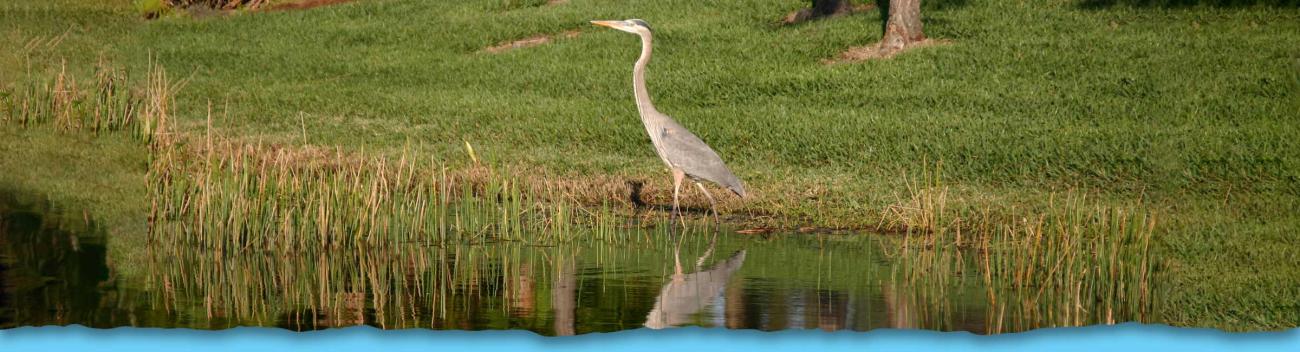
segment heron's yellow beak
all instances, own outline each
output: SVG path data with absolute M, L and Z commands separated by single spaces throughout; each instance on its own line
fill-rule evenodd
M 621 21 L 590 21 L 592 24 L 611 28 L 615 28 L 617 29 Z

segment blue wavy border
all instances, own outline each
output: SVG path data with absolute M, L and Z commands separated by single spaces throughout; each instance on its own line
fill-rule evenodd
M 882 351 L 941 350 L 948 352 L 983 350 L 1023 351 L 1098 351 L 1120 349 L 1195 351 L 1300 351 L 1300 328 L 1274 332 L 1230 333 L 1212 329 L 1198 329 L 1129 323 L 1112 326 L 1041 329 L 1023 333 L 983 336 L 962 332 L 943 332 L 881 329 L 868 332 L 802 330 L 768 331 L 686 328 L 655 331 L 646 329 L 569 337 L 544 337 L 525 331 L 481 331 L 381 330 L 370 327 L 354 327 L 299 333 L 274 328 L 238 328 L 220 331 L 144 328 L 93 329 L 80 326 L 58 327 L 27 327 L 0 331 L 0 351 L 278 351 L 307 350 L 315 352 L 338 351 L 530 351 L 551 350 L 617 352 L 622 351 L 742 351 L 779 350 L 827 352 L 838 351 Z

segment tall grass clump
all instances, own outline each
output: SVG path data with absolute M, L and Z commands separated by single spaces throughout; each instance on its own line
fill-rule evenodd
M 1127 321 L 1152 321 L 1158 302 L 1154 292 L 1159 263 L 1151 248 L 1151 239 L 1155 232 L 1155 216 L 1136 205 L 1112 206 L 1089 200 L 1087 196 L 1071 193 L 1052 197 L 1042 209 L 1027 209 L 953 206 L 947 188 L 940 183 L 937 173 L 928 173 L 910 190 L 911 198 L 891 208 L 886 222 L 902 227 L 903 236 L 893 242 L 898 250 L 893 252 L 906 279 L 912 287 L 931 287 L 930 291 L 962 286 L 953 282 L 974 276 L 980 278 L 988 299 L 987 328 L 989 333 L 1020 331 L 1042 327 L 1077 326 L 1101 323 L 1110 324 Z M 943 296 L 943 292 L 933 292 L 932 296 Z
M 145 80 L 145 87 L 141 89 L 131 89 L 132 83 L 125 71 L 102 62 L 97 65 L 92 78 L 83 80 L 68 72 L 66 66 L 62 66 L 47 80 L 9 89 L 0 96 L 0 123 L 22 126 L 28 128 L 51 128 L 59 132 L 72 133 L 90 133 L 97 136 L 108 133 L 127 133 L 135 139 L 150 144 L 158 131 L 166 127 L 170 105 L 170 91 L 176 89 L 176 84 L 168 81 L 164 72 L 157 68 L 151 69 Z
M 1061 200 L 1054 200 L 1045 213 L 1004 223 L 991 232 L 991 236 L 981 236 L 980 261 L 990 300 L 990 317 L 997 316 L 996 324 L 990 324 L 990 332 L 1019 331 L 1039 327 L 1080 326 L 1097 323 L 1112 324 L 1128 321 L 1148 322 L 1153 320 L 1158 298 L 1153 296 L 1154 276 L 1158 265 L 1150 249 L 1156 221 L 1153 215 L 1137 207 L 1112 207 L 1089 204 L 1084 196 L 1068 196 Z
M 386 246 L 414 243 L 477 243 L 503 241 L 550 243 L 582 240 L 622 241 L 614 232 L 621 226 L 610 212 L 588 210 L 563 201 L 563 196 L 522 186 L 505 173 L 483 166 L 455 172 L 432 160 L 424 161 L 405 155 L 394 161 L 330 149 L 252 144 L 208 136 L 205 140 L 183 140 L 158 151 L 149 175 L 149 189 L 152 196 L 150 241 L 164 245 L 198 246 L 220 250 L 262 250 L 299 251 L 309 249 Z

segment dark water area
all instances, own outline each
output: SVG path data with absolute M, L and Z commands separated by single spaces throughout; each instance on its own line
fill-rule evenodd
M 545 335 L 568 335 L 631 329 L 694 326 L 773 330 L 796 328 L 868 330 L 885 327 L 989 332 L 989 305 L 978 278 L 960 272 L 937 285 L 922 285 L 907 279 L 906 271 L 886 258 L 873 236 L 801 235 L 763 237 L 726 234 L 687 234 L 678 241 L 665 240 L 647 244 L 538 247 L 509 243 L 487 245 L 283 253 L 220 254 L 198 249 L 150 249 L 147 257 L 114 261 L 106 249 L 104 232 L 78 216 L 70 216 L 37 198 L 0 193 L 0 327 L 79 324 L 95 327 L 137 326 L 218 329 L 240 326 L 277 326 L 298 331 L 364 324 L 383 328 L 482 329 L 526 329 Z
M 56 325 L 79 324 L 95 327 L 107 327 L 134 325 L 136 314 L 148 314 L 147 307 L 140 306 L 132 299 L 125 300 L 107 263 L 107 252 L 104 234 L 82 216 L 69 216 L 54 208 L 42 198 L 0 190 L 0 329 L 31 325 Z

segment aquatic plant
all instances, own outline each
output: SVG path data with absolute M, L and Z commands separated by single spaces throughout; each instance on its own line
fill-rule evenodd
M 158 132 L 166 130 L 171 109 L 172 91 L 178 88 L 179 83 L 168 81 L 165 72 L 158 67 L 150 70 L 141 89 L 131 89 L 131 82 L 125 71 L 102 61 L 94 70 L 93 79 L 84 82 L 68 72 L 64 64 L 49 80 L 6 91 L 0 95 L 0 123 L 14 124 L 26 127 L 49 127 L 65 133 L 86 132 L 96 135 L 107 133 L 124 132 L 141 141 L 151 143 Z
M 897 248 L 891 255 L 901 262 L 903 273 L 910 285 L 939 291 L 931 296 L 943 296 L 943 288 L 960 287 L 951 281 L 964 277 L 963 272 L 975 273 L 982 279 L 988 302 L 988 333 L 1022 331 L 1035 328 L 1153 320 L 1159 304 L 1155 290 L 1161 261 L 1151 247 L 1151 241 L 1156 232 L 1156 217 L 1139 204 L 1111 205 L 1089 199 L 1086 195 L 1070 192 L 1053 196 L 1042 209 L 997 208 L 990 206 L 976 208 L 951 206 L 947 188 L 942 186 L 936 173 L 925 171 L 922 181 L 913 183 L 910 199 L 900 203 L 886 222 L 906 224 L 903 237 L 888 244 Z
M 478 243 L 504 241 L 548 243 L 578 240 L 622 241 L 632 238 L 617 216 L 608 209 L 591 209 L 552 199 L 564 199 L 563 194 L 538 194 L 547 191 L 526 187 L 490 167 L 480 166 L 465 170 L 451 170 L 435 161 L 418 161 L 406 154 L 395 161 L 332 149 L 243 143 L 210 136 L 200 143 L 181 141 L 159 150 L 150 171 L 149 188 L 153 196 L 151 242 L 168 246 L 189 245 L 226 250 L 270 250 L 295 251 L 311 248 L 331 248 L 365 246 L 387 246 L 411 243 Z

